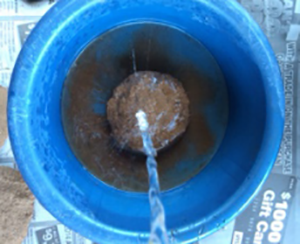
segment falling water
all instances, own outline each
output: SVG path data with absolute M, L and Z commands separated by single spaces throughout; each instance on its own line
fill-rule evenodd
M 142 134 L 144 151 L 147 156 L 147 166 L 149 177 L 149 199 L 151 211 L 151 230 L 149 242 L 151 244 L 168 244 L 168 237 L 166 229 L 165 220 L 165 212 L 160 197 L 160 190 L 158 174 L 157 169 L 157 163 L 155 159 L 157 153 L 153 146 L 152 142 L 151 137 L 148 132 L 148 128 L 149 126 L 147 120 L 146 114 L 141 110 L 136 113 L 136 116 L 141 133 Z
M 136 57 L 134 48 L 132 48 L 132 55 L 133 69 L 134 73 L 138 72 L 137 71 Z

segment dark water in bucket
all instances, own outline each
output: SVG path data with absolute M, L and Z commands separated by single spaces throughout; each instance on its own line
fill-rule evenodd
M 215 154 L 223 138 L 226 129 L 228 114 L 227 90 L 223 76 L 216 62 L 206 49 L 197 41 L 178 29 L 154 23 L 137 23 L 116 28 L 100 36 L 85 48 L 74 63 L 66 79 L 62 97 L 62 113 L 64 130 L 68 141 L 74 153 L 78 159 L 91 173 L 102 181 L 112 186 L 127 191 L 148 192 L 148 175 L 145 163 L 146 157 L 118 148 L 111 135 L 110 127 L 106 117 L 106 104 L 115 88 L 127 77 L 134 72 L 148 70 L 169 74 L 181 81 L 190 101 L 190 123 L 186 132 L 174 145 L 159 153 L 157 159 L 160 184 L 163 191 L 177 186 L 185 182 L 200 172 Z

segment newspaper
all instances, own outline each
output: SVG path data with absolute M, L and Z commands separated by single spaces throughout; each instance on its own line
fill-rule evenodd
M 300 225 L 300 184 L 296 185 L 300 177 L 300 150 L 296 150 L 299 146 L 300 132 L 299 113 L 296 108 L 300 108 L 300 99 L 295 95 L 300 94 L 300 78 L 298 74 L 300 67 L 299 59 L 300 55 L 300 0 L 238 0 L 248 11 L 262 28 L 269 39 L 278 60 L 281 70 L 284 84 L 286 99 L 286 117 L 284 135 L 280 151 L 271 175 L 259 194 L 245 211 L 233 221 L 211 236 L 200 241 L 201 244 L 208 244 L 212 243 L 221 244 L 267 244 L 271 243 L 290 244 L 299 242 L 300 235 L 297 231 Z M 0 86 L 8 87 L 13 67 L 19 52 L 27 36 L 41 17 L 57 1 L 53 0 L 47 0 L 30 3 L 24 0 L 0 0 Z M 71 231 L 60 223 L 45 210 L 36 199 L 34 206 L 33 217 L 28 228 L 28 234 L 22 244 L 96 244 Z M 16 168 L 8 139 L 0 150 L 0 166 L 8 166 Z
M 23 242 L 23 244 L 93 244 L 93 242 L 84 238 L 78 234 L 72 231 L 60 223 L 43 208 L 37 200 L 35 199 L 33 216 L 29 226 L 27 236 Z

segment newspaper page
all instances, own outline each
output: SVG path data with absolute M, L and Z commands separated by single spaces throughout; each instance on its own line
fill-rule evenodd
M 300 55 L 300 0 L 237 0 L 248 11 L 261 27 L 272 45 L 281 69 L 286 99 L 286 117 L 284 135 L 280 151 L 271 175 L 261 191 L 255 199 L 245 211 L 233 221 L 211 236 L 198 242 L 202 244 L 268 244 L 272 243 L 283 244 L 296 244 L 300 237 L 296 230 L 300 225 L 300 185 L 296 183 L 300 177 L 300 164 L 299 160 L 300 154 L 299 146 L 300 132 L 299 114 L 297 110 L 300 105 L 300 99 L 296 97 L 300 92 L 300 78 L 298 74 L 300 67 L 299 59 Z M 39 20 L 44 14 L 56 1 L 52 0 L 31 1 L 21 0 L 0 0 L 0 86 L 8 87 L 12 70 L 18 54 L 26 38 Z M 28 234 L 22 244 L 96 244 L 71 231 L 60 223 L 45 210 L 36 199 L 32 219 L 28 229 Z M 8 139 L 0 150 L 0 166 L 4 165 L 16 168 Z
M 236 219 L 232 240 L 232 244 L 258 244 L 281 243 L 286 244 L 295 243 L 300 243 L 298 230 L 300 225 L 300 185 L 296 183 L 300 176 L 299 147 L 299 115 L 297 110 L 300 100 L 298 96 L 300 85 L 299 65 L 300 49 L 299 50 L 300 41 L 299 37 L 300 31 L 300 0 L 240 0 L 241 4 L 245 7 L 262 28 L 267 36 L 272 46 L 275 53 L 281 70 L 285 92 L 286 105 L 284 134 L 280 151 L 271 175 L 264 186 L 261 192 L 245 211 Z
M 22 244 L 93 244 L 93 241 L 88 240 L 76 233 L 72 231 L 60 223 L 48 212 L 43 208 L 36 199 L 34 205 L 34 210 L 32 219 L 29 225 L 27 237 L 25 239 Z

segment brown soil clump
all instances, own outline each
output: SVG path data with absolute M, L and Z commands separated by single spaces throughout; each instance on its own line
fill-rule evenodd
M 147 115 L 147 119 L 149 124 L 149 130 L 155 149 L 159 150 L 167 146 L 176 140 L 181 135 L 185 132 L 189 122 L 189 100 L 180 82 L 171 76 L 166 74 L 162 74 L 157 72 L 144 71 L 132 74 L 115 89 L 112 98 L 108 101 L 107 108 L 107 114 L 112 130 L 113 136 L 121 148 L 127 148 L 136 151 L 143 152 L 143 146 L 141 134 L 137 124 L 136 113 L 140 110 L 144 111 Z

